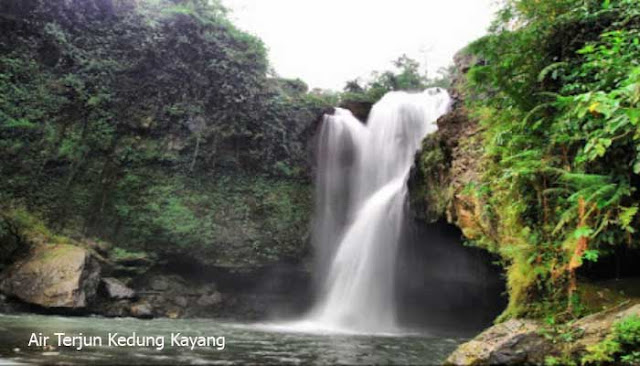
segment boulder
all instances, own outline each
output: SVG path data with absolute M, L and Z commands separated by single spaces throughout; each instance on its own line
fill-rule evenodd
M 100 273 L 100 266 L 87 249 L 67 244 L 59 244 L 57 245 L 40 245 L 36 247 L 23 259 L 16 262 L 4 271 L 0 277 L 0 290 L 7 295 L 17 298 L 24 302 L 50 308 L 84 308 L 95 296 L 99 281 Z
M 148 302 L 144 301 L 140 301 L 131 305 L 130 312 L 131 316 L 144 319 L 148 319 L 153 318 L 153 308 Z
M 187 307 L 189 303 L 188 299 L 184 296 L 180 295 L 180 296 L 175 297 L 173 303 L 178 306 L 182 308 L 183 308 Z
M 172 307 L 168 308 L 164 315 L 165 316 L 168 318 L 172 319 L 176 319 L 181 317 L 183 314 L 183 310 L 180 309 L 175 307 Z
M 151 290 L 158 291 L 167 291 L 169 288 L 170 284 L 167 279 L 166 277 L 157 277 L 152 280 L 150 286 Z
M 117 279 L 112 277 L 102 278 L 102 282 L 105 290 L 108 297 L 114 299 L 130 299 L 135 297 L 136 295 L 135 291 L 128 287 L 123 283 Z
M 490 327 L 472 340 L 459 346 L 444 362 L 448 365 L 488 365 L 499 364 L 504 365 L 527 364 L 543 364 L 545 355 L 549 355 L 551 344 L 537 332 L 542 325 L 534 321 L 513 319 L 506 322 Z
M 613 323 L 632 315 L 640 316 L 640 300 L 634 300 L 610 309 L 581 318 L 575 322 L 562 325 L 564 333 L 574 335 L 573 339 L 561 341 L 557 334 L 553 336 L 553 329 L 546 328 L 540 323 L 535 321 L 514 319 L 492 326 L 470 341 L 459 346 L 444 362 L 448 365 L 510 365 L 533 364 L 545 364 L 545 358 L 549 356 L 558 357 L 564 355 L 578 363 L 588 347 L 602 342 L 610 334 Z M 552 335 L 547 338 L 543 334 Z
M 197 301 L 197 305 L 204 307 L 208 307 L 217 305 L 221 303 L 222 303 L 223 299 L 221 293 L 217 292 L 214 293 L 209 295 L 203 295 L 199 297 Z
M 178 293 L 182 292 L 184 288 L 188 286 L 188 283 L 181 277 L 177 275 L 153 275 L 148 281 L 148 289 L 152 291 L 158 291 L 172 293 Z

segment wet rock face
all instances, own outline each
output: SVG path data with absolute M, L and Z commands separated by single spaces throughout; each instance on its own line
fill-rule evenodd
M 374 103 L 365 101 L 345 100 L 339 107 L 344 108 L 350 110 L 355 117 L 362 122 L 365 123 L 367 122 L 370 112 Z
M 212 283 L 204 284 L 193 283 L 178 275 L 150 274 L 136 288 L 142 302 L 154 305 L 147 310 L 155 317 L 167 317 L 171 318 L 188 317 L 210 317 L 216 315 L 219 308 L 223 302 L 223 295 L 216 290 L 216 286 Z M 134 309 L 137 305 L 133 304 L 131 308 L 131 312 L 132 316 L 140 317 L 139 312 Z
M 94 297 L 98 286 L 100 275 L 100 265 L 86 249 L 71 245 L 62 244 L 53 246 L 44 245 L 34 248 L 27 257 L 14 263 L 4 271 L 0 277 L 0 290 L 5 294 L 19 299 L 24 302 L 48 308 L 85 308 Z
M 479 179 L 481 168 L 479 162 L 483 152 L 482 137 L 478 123 L 469 113 L 463 103 L 467 97 L 462 91 L 466 73 L 472 66 L 480 62 L 473 56 L 463 52 L 456 55 L 454 59 L 456 70 L 449 93 L 453 100 L 450 111 L 437 120 L 438 131 L 423 140 L 421 151 L 416 156 L 416 160 L 408 183 L 411 207 L 415 217 L 423 221 L 432 223 L 442 219 L 459 227 L 467 238 L 474 239 L 484 229 L 481 208 L 483 203 L 471 194 L 465 192 L 465 188 Z

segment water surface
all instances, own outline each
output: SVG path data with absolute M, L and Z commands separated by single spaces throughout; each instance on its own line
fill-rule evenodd
M 286 327 L 277 327 L 226 322 L 209 319 L 166 319 L 140 320 L 131 318 L 71 317 L 26 314 L 22 315 L 0 315 L 0 364 L 11 362 L 23 363 L 70 364 L 228 364 L 236 363 L 313 364 L 440 364 L 462 339 L 453 337 L 439 337 L 416 333 L 404 335 L 372 335 L 313 333 L 288 331 Z M 108 332 L 129 336 L 134 332 L 140 336 L 165 336 L 165 348 L 159 351 L 151 347 L 87 347 L 78 352 L 75 348 L 61 347 L 43 349 L 35 346 L 27 347 L 32 331 L 50 336 L 55 345 L 57 338 L 52 334 L 60 332 L 76 335 L 80 334 L 101 336 L 106 343 Z M 222 351 L 214 348 L 198 347 L 193 349 L 170 346 L 170 335 L 180 331 L 183 335 L 225 337 L 225 346 Z

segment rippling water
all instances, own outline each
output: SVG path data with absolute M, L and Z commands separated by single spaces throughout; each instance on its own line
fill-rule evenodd
M 71 317 L 36 315 L 0 315 L 0 363 L 92 364 L 222 364 L 243 363 L 304 364 L 440 364 L 462 339 L 437 337 L 426 334 L 385 335 L 331 334 L 319 332 L 292 332 L 285 326 L 257 325 L 225 322 L 208 319 L 165 319 L 141 320 L 129 318 Z M 105 344 L 101 347 L 89 347 L 78 351 L 74 348 L 60 347 L 44 349 L 36 346 L 27 347 L 32 332 L 50 336 L 55 346 L 57 338 L 52 334 L 62 332 L 72 336 L 80 333 L 102 337 Z M 134 333 L 144 336 L 165 336 L 165 349 L 159 351 L 153 348 L 139 347 L 109 347 L 106 343 L 109 332 L 128 336 Z M 171 332 L 191 336 L 203 336 L 226 337 L 224 350 L 203 347 L 192 349 L 170 346 L 170 336 Z

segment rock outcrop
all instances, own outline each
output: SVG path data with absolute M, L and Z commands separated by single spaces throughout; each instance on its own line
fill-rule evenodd
M 547 342 L 538 332 L 541 328 L 541 323 L 529 320 L 518 320 L 514 319 L 494 326 L 486 330 L 472 340 L 458 347 L 456 351 L 447 359 L 446 364 L 453 365 L 482 365 L 505 364 L 540 364 L 544 362 L 544 355 L 550 351 Z
M 59 244 L 57 245 L 45 245 L 34 247 L 25 258 L 16 262 L 4 271 L 0 279 L 0 290 L 6 295 L 17 298 L 24 302 L 48 308 L 69 308 L 74 309 L 87 307 L 95 295 L 98 286 L 100 275 L 100 266 L 87 249 L 71 245 Z
M 118 300 L 125 299 L 133 299 L 136 295 L 135 291 L 128 287 L 118 279 L 111 277 L 106 278 L 102 278 L 102 283 L 103 283 L 106 294 L 109 298 Z
M 465 236 L 470 239 L 477 237 L 479 232 L 487 231 L 480 213 L 481 203 L 471 194 L 464 192 L 467 186 L 478 180 L 480 169 L 479 163 L 482 152 L 481 128 L 475 119 L 470 116 L 464 105 L 465 96 L 463 92 L 464 73 L 474 64 L 478 62 L 474 57 L 467 55 L 463 52 L 455 56 L 456 71 L 453 76 L 453 84 L 449 91 L 453 101 L 451 110 L 437 121 L 438 131 L 426 138 L 423 142 L 421 150 L 417 155 L 409 182 L 411 204 L 414 214 L 420 219 L 427 222 L 434 222 L 444 219 L 460 228 Z
M 215 316 L 220 306 L 223 302 L 223 295 L 217 291 L 214 284 L 193 283 L 178 275 L 151 274 L 140 280 L 137 288 L 141 301 L 154 305 L 148 309 L 155 317 L 167 317 L 171 318 L 186 317 L 208 317 Z M 131 312 L 133 316 L 139 316 L 138 311 L 134 311 L 135 306 L 131 306 Z
M 365 101 L 351 100 L 346 100 L 341 103 L 340 107 L 350 110 L 355 117 L 362 122 L 365 123 L 367 122 L 370 112 L 373 106 L 372 102 Z
M 540 365 L 545 364 L 547 357 L 553 357 L 579 361 L 589 346 L 595 345 L 604 340 L 611 331 L 612 325 L 617 321 L 633 315 L 640 316 L 640 301 L 636 301 L 584 317 L 574 323 L 558 328 L 547 326 L 538 321 L 513 319 L 489 328 L 473 339 L 461 345 L 447 358 L 445 365 L 510 365 L 533 364 Z M 573 337 L 561 337 L 560 334 L 571 334 Z
M 573 328 L 582 336 L 570 345 L 569 350 L 570 354 L 580 354 L 589 346 L 601 342 L 609 333 L 610 328 L 615 322 L 633 315 L 640 316 L 640 300 L 636 300 L 630 304 L 619 306 L 609 310 L 593 314 L 582 318 L 573 324 Z
M 143 300 L 131 305 L 130 310 L 131 315 L 138 318 L 147 319 L 153 318 L 153 307 L 146 301 Z

